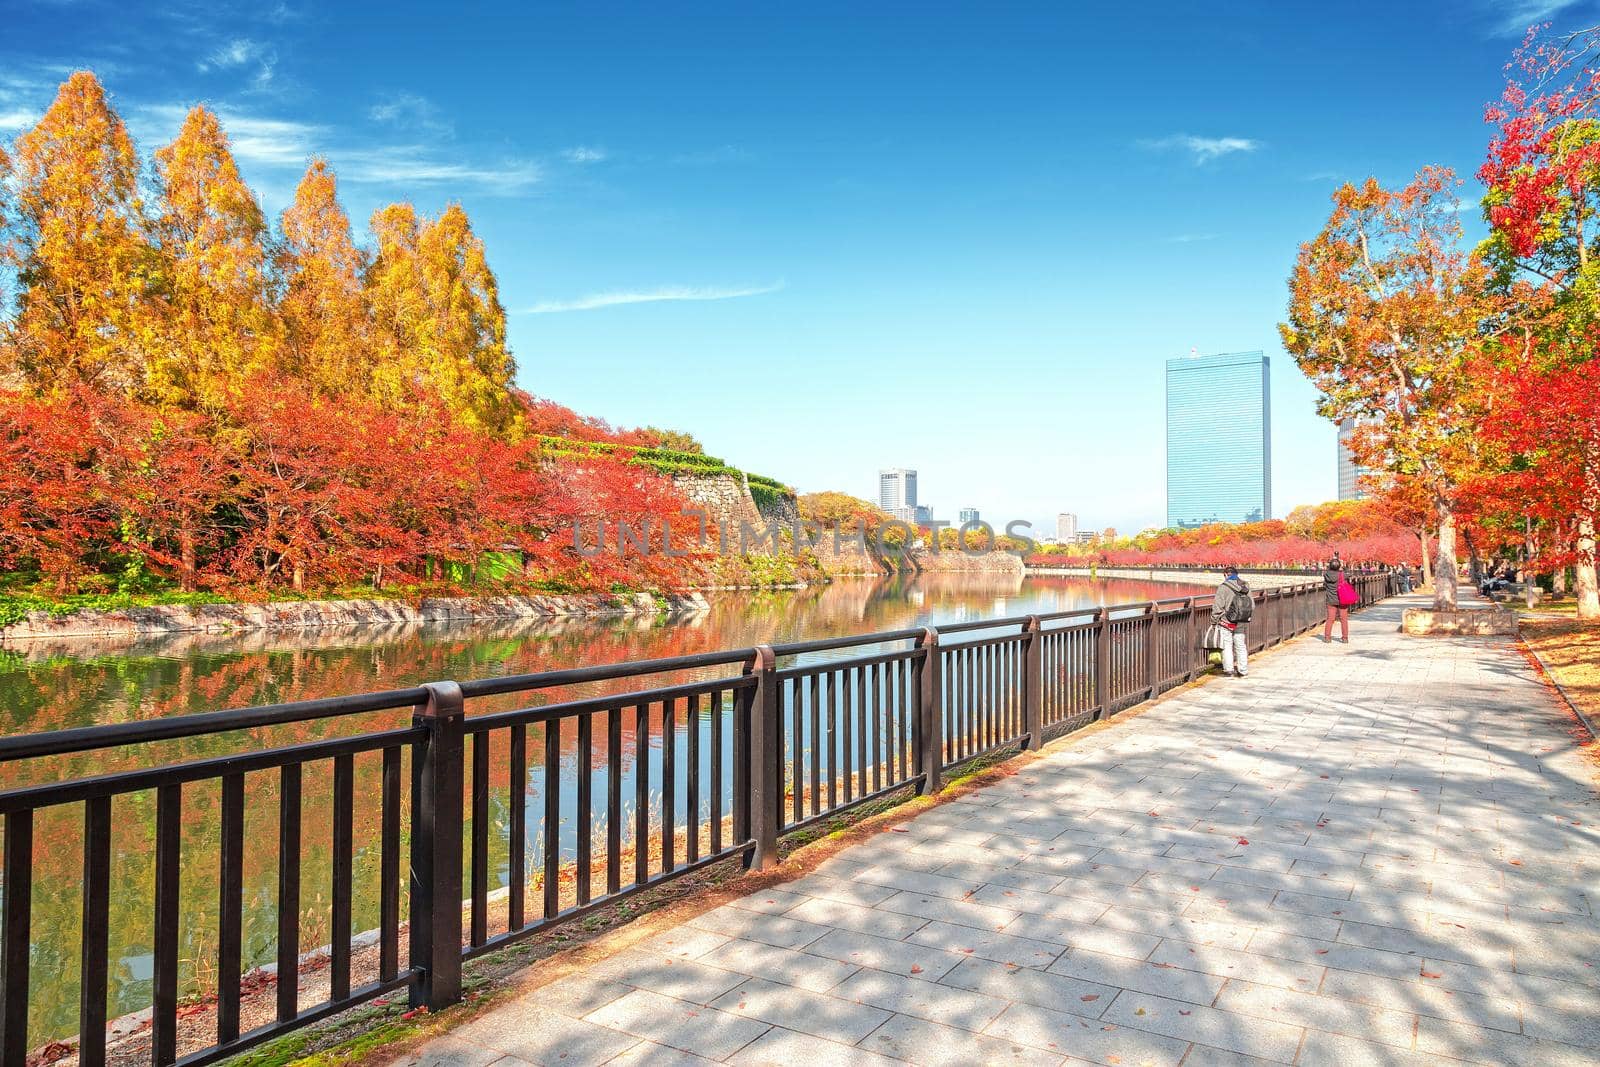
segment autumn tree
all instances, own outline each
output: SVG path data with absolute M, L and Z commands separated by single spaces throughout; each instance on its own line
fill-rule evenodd
M 1600 619 L 1600 586 L 1596 573 L 1596 535 L 1600 517 L 1600 411 L 1569 390 L 1590 383 L 1600 337 L 1600 59 L 1600 27 L 1558 37 L 1535 28 L 1514 55 L 1502 99 L 1485 111 L 1494 132 L 1479 176 L 1486 188 L 1481 202 L 1492 231 L 1485 247 L 1500 289 L 1514 300 L 1523 326 L 1520 337 L 1499 349 L 1495 378 L 1500 391 L 1517 394 L 1517 405 L 1504 407 L 1489 424 L 1489 432 L 1518 450 L 1518 470 L 1543 505 L 1547 525 L 1555 529 L 1570 517 L 1570 549 L 1547 554 L 1560 567 L 1573 563 L 1579 616 Z
M 273 366 L 276 342 L 275 320 L 268 298 L 264 219 L 256 198 L 240 174 L 218 117 L 200 105 L 189 112 L 175 141 L 155 152 L 161 198 L 154 229 L 165 261 L 166 320 L 162 346 L 150 359 L 151 393 L 163 403 L 218 409 L 229 386 Z
M 1322 233 L 1301 248 L 1289 281 L 1288 321 L 1280 326 L 1283 344 L 1323 395 L 1318 411 L 1332 420 L 1357 419 L 1369 431 L 1352 442 L 1360 465 L 1412 477 L 1426 492 L 1438 534 L 1434 606 L 1442 610 L 1456 607 L 1456 497 L 1461 479 L 1474 461 L 1469 419 L 1476 394 L 1468 363 L 1480 346 L 1483 326 L 1493 310 L 1486 267 L 1476 255 L 1462 252 L 1454 176 L 1443 168 L 1427 168 L 1402 190 L 1386 190 L 1373 178 L 1359 187 L 1347 183 L 1333 194 L 1334 209 Z
M 348 216 L 338 200 L 335 175 L 323 159 L 311 162 L 281 220 L 282 242 L 278 266 L 284 289 L 278 306 L 284 330 L 284 361 L 286 369 L 330 396 L 367 395 L 373 387 L 369 331 L 362 285 L 363 257 L 353 241 Z
M 372 321 L 372 339 L 374 347 L 374 387 L 377 396 L 391 405 L 408 400 L 425 378 L 417 341 L 418 326 L 429 314 L 416 258 L 420 224 L 414 207 L 408 203 L 394 203 L 374 213 L 369 224 L 377 249 L 365 276 L 365 288 Z
M 380 351 L 378 388 L 394 401 L 414 390 L 438 398 L 453 418 L 472 428 L 505 434 L 517 419 L 517 409 L 509 394 L 515 368 L 507 347 L 505 313 L 499 299 L 497 280 L 488 265 L 484 248 L 460 204 L 452 204 L 436 219 L 420 222 L 410 204 L 394 204 L 378 212 L 371 221 L 379 251 L 366 280 Z
M 19 392 L 0 392 L 0 564 L 9 569 L 34 569 L 59 593 L 71 592 L 76 579 L 92 570 L 96 556 L 116 541 L 118 514 L 106 499 L 106 478 L 97 446 L 101 437 L 97 427 L 104 401 L 93 390 L 75 384 L 38 398 Z
M 131 139 L 94 74 L 80 70 L 69 77 L 38 124 L 17 138 L 10 166 L 14 199 L 11 240 L 4 248 L 5 260 L 16 270 L 19 290 L 16 316 L 5 333 L 5 363 L 36 390 L 61 390 L 80 382 L 132 396 L 145 391 L 147 355 L 155 335 L 157 259 L 146 237 L 142 203 L 138 194 L 139 162 Z
M 102 423 L 102 460 L 106 477 L 106 498 L 120 518 L 124 552 L 138 555 L 140 564 L 192 591 L 200 585 L 203 564 L 211 562 L 230 532 L 226 516 L 232 512 L 238 458 L 204 415 L 175 409 L 162 410 L 128 404 Z

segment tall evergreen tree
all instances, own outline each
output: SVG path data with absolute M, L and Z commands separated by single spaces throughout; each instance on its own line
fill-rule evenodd
M 154 227 L 166 261 L 167 321 L 165 344 L 151 363 L 151 390 L 160 401 L 215 410 L 232 384 L 272 366 L 276 347 L 275 324 L 268 298 L 264 218 L 254 195 L 241 177 L 217 115 L 200 105 L 190 111 L 176 139 L 156 153 L 162 208 Z
M 7 347 L 15 373 L 37 390 L 55 392 L 80 382 L 127 395 L 143 395 L 147 388 L 147 354 L 156 338 L 158 260 L 147 238 L 138 188 L 139 166 L 133 143 L 95 75 L 81 70 L 71 75 L 37 125 L 16 139 L 10 174 L 15 197 L 13 238 L 4 253 L 18 274 L 17 314 L 8 332 Z
M 283 213 L 280 265 L 283 281 L 280 313 L 284 329 L 284 361 L 289 372 L 303 378 L 328 396 L 371 392 L 372 368 L 369 331 L 361 280 L 364 258 L 353 242 L 348 215 L 337 199 L 336 177 L 323 159 L 313 160 L 297 187 L 293 202 Z
M 379 398 L 390 404 L 402 403 L 426 383 L 418 333 L 428 313 L 417 262 L 417 245 L 421 227 L 415 210 L 410 203 L 394 203 L 374 213 L 369 223 L 378 249 L 366 276 L 366 290 L 373 323 L 374 383 Z
M 499 300 L 497 279 L 488 265 L 482 241 L 474 233 L 464 209 L 453 203 L 435 220 L 423 227 L 418 240 L 418 264 L 429 313 L 422 336 L 429 380 L 455 413 L 472 427 L 503 433 L 510 427 L 515 416 L 509 393 L 516 369 L 507 347 L 505 311 Z
M 499 300 L 497 282 L 463 208 L 451 204 L 438 218 L 421 223 L 410 204 L 393 204 L 374 214 L 371 224 L 379 251 L 366 279 L 375 328 L 379 392 L 388 399 L 400 399 L 419 387 L 439 399 L 453 418 L 470 427 L 503 434 L 513 430 L 517 415 L 509 393 L 515 369 L 506 345 L 505 312 Z

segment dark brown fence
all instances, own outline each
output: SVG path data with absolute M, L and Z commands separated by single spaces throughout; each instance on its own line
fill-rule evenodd
M 30 931 L 37 850 L 65 843 L 35 841 L 35 815 L 45 809 L 80 810 L 82 863 L 79 1056 L 90 1067 L 106 1061 L 113 802 L 154 796 L 151 1030 L 153 1063 L 206 1064 L 402 987 L 413 1005 L 441 1008 L 460 999 L 462 962 L 711 863 L 738 856 L 757 869 L 776 865 L 779 835 L 903 789 L 936 792 L 946 774 L 973 760 L 1044 743 L 1195 678 L 1208 667 L 1197 640 L 1208 620 L 1212 597 L 1202 596 L 492 679 L 0 739 L 0 763 L 21 763 L 215 734 L 349 718 L 354 735 L 0 791 L 4 838 L 0 942 L 0 1064 L 21 1066 L 29 1049 L 29 991 L 33 981 Z M 179 1034 L 180 881 L 202 857 L 182 855 L 180 824 L 201 788 L 217 792 L 215 1034 Z M 264 819 L 278 853 L 275 1014 L 243 1031 L 242 873 L 247 845 L 245 782 L 247 775 L 275 777 L 277 808 Z M 331 765 L 331 904 L 326 989 L 301 989 L 302 794 L 309 767 L 321 774 Z M 375 872 L 379 927 L 358 939 L 351 917 L 357 760 L 378 781 Z M 1266 648 L 1318 625 L 1325 613 L 1318 583 L 1257 593 L 1250 647 Z M 1388 575 L 1354 575 L 1364 606 L 1389 594 Z M 361 732 L 362 719 L 407 709 L 409 726 Z M 476 701 L 529 705 L 468 715 Z M 528 783 L 543 771 L 540 802 L 528 805 Z

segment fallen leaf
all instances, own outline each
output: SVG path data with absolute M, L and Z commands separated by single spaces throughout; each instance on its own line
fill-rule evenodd
M 918 974 L 923 973 L 923 968 L 918 965 L 913 964 L 910 969 L 910 974 Z
M 1247 846 L 1250 842 L 1245 838 L 1242 837 L 1237 839 L 1237 844 L 1241 846 Z
M 1328 954 L 1329 950 L 1325 949 L 1316 950 L 1316 954 Z
M 1099 995 L 1095 994 L 1085 994 L 1080 997 L 1081 1002 L 1093 1002 L 1099 1000 Z
M 1138 1016 L 1143 1016 L 1147 1014 L 1145 1009 L 1141 1007 L 1135 1010 L 1135 1014 Z
M 1192 1011 L 1188 1010 L 1179 1009 L 1179 1014 L 1183 1016 L 1187 1016 L 1192 1015 Z
M 1421 977 L 1431 979 L 1439 979 L 1442 977 L 1442 973 L 1430 972 L 1424 969 L 1420 971 Z

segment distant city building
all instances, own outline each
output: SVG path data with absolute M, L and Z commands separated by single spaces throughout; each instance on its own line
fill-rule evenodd
M 1166 366 L 1167 435 L 1167 526 L 1189 529 L 1212 522 L 1253 522 L 1271 518 L 1270 360 L 1260 351 L 1168 359 Z
M 980 513 L 978 509 L 974 508 L 962 508 L 959 512 L 959 524 L 964 525 L 968 523 L 976 523 L 980 521 Z
M 883 509 L 893 518 L 910 525 L 926 525 L 932 521 L 931 508 L 927 506 L 915 505 L 904 505 L 896 507 Z
M 898 468 L 880 469 L 878 502 L 881 509 L 892 514 L 899 508 L 914 508 L 917 503 L 917 471 L 913 469 Z
M 1058 513 L 1056 536 L 1057 542 L 1063 544 L 1072 543 L 1078 536 L 1078 519 L 1076 513 Z
M 1339 423 L 1337 437 L 1337 472 L 1338 500 L 1363 500 L 1368 494 L 1361 488 L 1359 478 L 1368 471 L 1358 465 L 1350 449 L 1349 441 L 1356 424 L 1352 419 Z
M 1086 530 L 1077 532 L 1074 539 L 1079 544 L 1091 544 L 1097 540 L 1098 534 L 1092 530 Z

